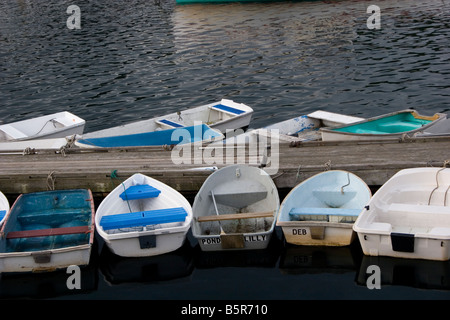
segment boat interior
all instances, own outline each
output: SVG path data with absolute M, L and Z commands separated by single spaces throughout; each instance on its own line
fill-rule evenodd
M 51 192 L 47 192 L 35 194 L 25 194 L 20 197 L 15 204 L 6 220 L 2 230 L 7 241 L 0 242 L 0 253 L 34 251 L 54 249 L 70 246 L 74 246 L 89 243 L 90 236 L 90 231 L 92 228 L 92 211 L 91 202 L 92 197 L 87 190 L 79 190 L 74 195 L 73 191 L 70 195 L 66 191 Z

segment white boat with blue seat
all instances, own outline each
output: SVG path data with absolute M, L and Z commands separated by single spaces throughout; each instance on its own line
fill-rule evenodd
M 371 197 L 371 191 L 365 182 L 353 173 L 341 170 L 330 170 L 313 176 L 298 185 L 286 196 L 281 205 L 277 223 L 282 229 L 287 242 L 296 245 L 345 246 L 351 244 L 355 237 L 352 227 L 354 222 Z
M 82 136 L 82 139 L 105 138 L 105 137 L 122 136 L 154 132 L 164 130 L 185 128 L 205 124 L 211 128 L 224 134 L 228 130 L 233 130 L 243 128 L 247 128 L 250 122 L 253 112 L 252 108 L 242 103 L 238 103 L 228 99 L 222 99 L 220 101 L 182 110 L 165 115 L 155 117 L 105 129 L 87 133 Z
M 110 251 L 117 255 L 125 257 L 139 257 L 159 255 L 176 250 L 183 245 L 192 220 L 192 209 L 188 201 L 178 191 L 159 181 L 139 173 L 136 173 L 117 186 L 101 203 L 98 207 L 95 220 L 97 232 L 104 240 Z
M 446 261 L 450 259 L 450 168 L 440 167 L 427 167 L 423 168 L 413 168 L 400 170 L 385 183 L 374 195 L 371 200 L 361 213 L 352 228 L 357 232 L 364 254 L 371 256 L 386 256 L 400 258 L 433 260 Z

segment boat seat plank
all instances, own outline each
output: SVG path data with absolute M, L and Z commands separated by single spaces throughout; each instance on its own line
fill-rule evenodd
M 128 187 L 126 190 L 119 195 L 122 200 L 131 200 L 142 199 L 158 197 L 161 192 L 160 190 L 147 184 L 143 185 L 136 185 Z
M 177 222 L 184 222 L 187 215 L 186 210 L 182 207 L 177 207 L 175 208 L 169 208 L 135 212 L 118 214 L 103 216 L 101 219 L 100 224 L 104 230 L 118 229 L 123 228 L 137 227 L 157 224 Z
M 0 127 L 0 131 L 1 130 L 13 139 L 18 139 L 27 137 L 27 135 L 14 127 L 10 125 L 4 125 Z
M 388 211 L 390 214 L 407 213 L 412 213 L 435 214 L 450 214 L 450 206 L 442 206 L 432 205 L 416 204 L 418 205 L 412 204 L 396 203 L 392 203 L 389 207 Z
M 27 238 L 36 237 L 52 236 L 63 235 L 73 234 L 86 233 L 90 232 L 90 226 L 78 226 L 76 227 L 68 227 L 56 228 L 42 229 L 34 230 L 14 231 L 8 232 L 6 236 L 7 239 Z
M 235 108 L 221 104 L 219 104 L 212 106 L 210 109 L 234 115 L 239 115 L 245 112 L 245 111 Z
M 362 210 L 362 209 L 340 208 L 328 208 L 303 207 L 293 207 L 289 213 L 289 215 L 297 216 L 300 215 L 326 215 L 349 216 L 358 216 Z
M 199 222 L 220 221 L 225 220 L 246 219 L 255 218 L 260 218 L 273 217 L 274 214 L 273 211 L 269 211 L 271 212 L 261 212 L 247 213 L 225 214 L 216 215 L 202 216 L 198 217 L 197 220 Z
M 174 128 L 180 128 L 185 126 L 181 124 L 170 120 L 164 119 L 158 119 L 160 120 L 155 120 L 156 123 L 160 124 Z

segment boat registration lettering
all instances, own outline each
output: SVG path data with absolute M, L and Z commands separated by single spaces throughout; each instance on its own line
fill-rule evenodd
M 250 236 L 244 236 L 244 241 L 247 242 L 263 242 L 267 240 L 267 235 L 252 235 Z M 218 238 L 205 238 L 201 239 L 202 244 L 205 245 L 212 245 L 221 244 L 221 241 L 220 237 L 216 237 Z
M 302 228 L 294 229 L 296 228 L 292 229 L 292 234 L 295 235 L 307 235 L 307 229 Z

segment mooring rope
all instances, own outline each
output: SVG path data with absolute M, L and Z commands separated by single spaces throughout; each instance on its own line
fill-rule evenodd
M 54 176 L 54 171 L 53 171 L 49 173 L 47 177 L 47 186 L 48 190 L 53 190 L 51 191 L 55 190 L 55 182 L 56 178 Z
M 445 160 L 443 164 L 443 167 L 437 171 L 435 176 L 436 182 L 436 186 L 432 191 L 430 194 L 428 202 L 428 205 L 430 205 L 432 196 L 435 190 L 439 189 L 439 183 L 438 176 L 441 171 L 445 169 L 446 169 L 446 167 L 450 162 L 449 160 Z M 446 203 L 447 193 L 450 187 L 450 184 L 446 191 L 444 197 L 444 206 L 446 206 Z

